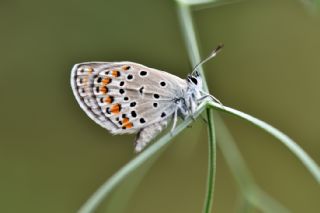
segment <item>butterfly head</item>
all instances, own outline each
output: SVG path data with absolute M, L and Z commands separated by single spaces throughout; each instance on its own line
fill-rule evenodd
M 188 87 L 185 95 L 185 102 L 187 110 L 189 113 L 193 114 L 194 110 L 195 111 L 198 104 L 198 99 L 201 98 L 202 84 L 202 79 L 198 72 L 194 72 L 193 74 L 189 74 L 186 79 Z
M 188 87 L 192 90 L 201 90 L 202 88 L 202 79 L 198 72 L 197 71 L 192 74 L 189 74 L 187 77 Z

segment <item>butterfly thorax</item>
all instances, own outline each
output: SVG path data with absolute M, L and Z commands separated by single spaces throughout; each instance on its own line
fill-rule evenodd
M 192 115 L 195 111 L 198 105 L 198 101 L 201 97 L 202 83 L 200 76 L 196 76 L 188 75 L 187 80 L 186 78 L 187 83 L 187 87 L 185 91 L 184 92 L 184 96 L 180 98 L 177 98 L 176 101 L 179 111 L 179 115 L 183 117 L 186 117 Z

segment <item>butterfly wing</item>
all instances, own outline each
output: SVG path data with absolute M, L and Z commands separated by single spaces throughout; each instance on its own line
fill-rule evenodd
M 76 64 L 73 68 L 71 74 L 71 85 L 74 95 L 80 106 L 91 119 L 101 126 L 112 132 L 117 129 L 117 125 L 114 124 L 109 118 L 105 117 L 99 106 L 93 93 L 92 87 L 93 77 L 97 75 L 101 69 L 104 69 L 110 66 L 110 63 L 107 62 L 103 63 L 98 62 L 96 63 L 88 63 Z
M 89 62 L 75 65 L 72 72 L 72 78 L 71 82 L 74 93 L 81 107 L 94 121 L 115 134 L 132 133 L 136 132 L 152 124 L 169 118 L 176 109 L 175 99 L 183 96 L 187 86 L 186 81 L 176 76 L 132 62 L 118 62 L 114 63 L 102 62 Z

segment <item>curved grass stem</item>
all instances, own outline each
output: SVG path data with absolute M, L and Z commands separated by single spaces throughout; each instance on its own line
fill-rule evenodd
M 214 192 L 214 188 L 216 169 L 216 143 L 215 130 L 213 120 L 213 110 L 211 109 L 207 109 L 208 125 L 208 169 L 207 186 L 207 190 L 205 199 L 203 212 L 208 213 L 212 212 L 212 204 Z
M 212 208 L 213 199 L 214 193 L 214 189 L 216 170 L 216 143 L 214 123 L 211 109 L 207 109 L 208 131 L 208 167 L 207 178 L 206 193 L 204 202 L 203 213 L 210 213 Z M 191 7 L 187 4 L 177 0 L 178 13 L 179 15 L 181 28 L 183 32 L 184 38 L 192 65 L 195 66 L 201 61 L 199 46 L 197 40 L 197 36 L 196 31 L 193 20 L 192 15 Z M 208 88 L 204 73 L 201 64 L 198 69 L 202 77 L 203 83 L 203 87 L 204 91 L 208 92 Z
M 235 116 L 243 119 L 249 122 L 262 129 L 273 136 L 285 145 L 303 164 L 309 171 L 313 176 L 318 183 L 320 183 L 320 168 L 312 158 L 294 141 L 289 137 L 280 131 L 269 124 L 252 116 L 245 113 L 229 107 L 223 106 L 219 104 L 212 102 L 208 102 L 208 106 Z

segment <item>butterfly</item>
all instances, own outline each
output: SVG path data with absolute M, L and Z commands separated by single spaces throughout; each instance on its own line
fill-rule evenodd
M 114 134 L 129 134 L 138 133 L 135 142 L 135 151 L 139 152 L 168 125 L 169 120 L 173 120 L 172 131 L 174 130 L 177 122 L 178 116 L 185 118 L 194 114 L 197 107 L 203 100 L 209 97 L 220 103 L 222 103 L 211 95 L 203 91 L 202 86 L 202 79 L 196 68 L 215 56 L 224 45 L 218 45 L 206 59 L 199 63 L 187 77 L 186 79 L 182 79 L 167 72 L 147 67 L 138 63 L 123 61 L 125 62 L 88 62 L 76 64 L 72 69 L 71 76 L 71 86 L 75 97 L 80 106 L 90 118 L 102 127 Z

